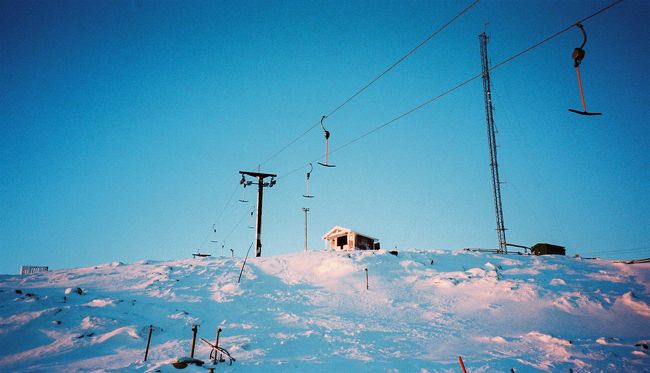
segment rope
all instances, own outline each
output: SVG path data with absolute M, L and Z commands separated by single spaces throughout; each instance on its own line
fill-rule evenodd
M 465 8 L 450 20 L 435 31 L 391 65 L 365 85 L 327 114 L 325 115 L 328 117 L 332 115 L 341 109 L 389 72 L 416 51 L 453 23 L 476 5 L 481 0 L 476 0 Z M 317 122 L 266 159 L 259 165 L 264 165 L 295 143 L 320 124 Z

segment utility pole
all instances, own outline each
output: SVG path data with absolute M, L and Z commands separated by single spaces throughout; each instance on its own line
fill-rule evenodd
M 307 214 L 309 210 L 309 208 L 302 208 L 302 209 L 304 213 L 304 251 L 307 252 L 308 246 L 307 233 L 308 235 L 307 222 Z
M 276 183 L 276 179 L 277 175 L 257 172 L 239 171 L 242 176 L 240 183 L 245 187 L 254 184 L 258 184 L 257 209 L 256 234 L 255 242 L 256 244 L 256 257 L 260 257 L 262 244 L 261 241 L 262 217 L 262 213 L 263 191 L 264 187 L 273 187 Z M 245 176 L 250 176 L 256 178 L 258 182 L 248 181 L 246 180 Z M 265 184 L 264 179 L 270 177 L 271 181 Z
M 497 253 L 507 253 L 507 247 L 503 215 L 497 157 L 496 132 L 494 123 L 492 102 L 491 95 L 491 87 L 489 71 L 489 62 L 487 52 L 487 43 L 488 39 L 487 34 L 484 32 L 479 35 L 484 95 L 488 136 L 491 174 L 496 217 L 496 230 L 498 235 L 499 247 Z

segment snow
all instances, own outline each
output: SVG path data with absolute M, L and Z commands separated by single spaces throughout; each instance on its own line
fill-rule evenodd
M 216 330 L 221 326 L 220 344 L 238 360 L 231 366 L 222 363 L 217 370 L 270 372 L 277 371 L 457 371 L 459 354 L 470 372 L 514 371 L 650 371 L 647 346 L 650 333 L 650 264 L 627 265 L 610 261 L 553 256 L 538 257 L 488 254 L 464 251 L 422 250 L 401 251 L 396 256 L 382 250 L 363 252 L 314 252 L 248 259 L 240 285 L 237 281 L 243 258 L 200 258 L 164 262 L 146 261 L 130 264 L 118 262 L 83 268 L 59 270 L 24 276 L 0 275 L 0 372 L 41 371 L 107 371 L 174 372 L 171 363 L 181 356 L 189 356 L 193 324 L 199 325 L 198 336 L 214 342 Z M 195 357 L 208 361 L 211 348 L 197 338 Z M 154 327 L 148 359 L 143 361 L 150 324 Z M 192 365 L 184 371 L 207 371 Z
M 621 296 L 616 299 L 615 305 L 619 304 L 624 307 L 626 307 L 641 316 L 646 317 L 650 317 L 650 306 L 643 301 L 637 299 L 632 292 L 627 292 Z

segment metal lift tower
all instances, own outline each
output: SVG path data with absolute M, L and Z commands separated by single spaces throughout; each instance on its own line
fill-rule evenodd
M 491 95 L 491 87 L 489 70 L 489 64 L 487 50 L 487 44 L 488 38 L 485 32 L 479 35 L 483 82 L 486 117 L 488 133 L 489 150 L 491 174 L 492 178 L 493 194 L 496 216 L 496 230 L 498 235 L 499 245 L 497 252 L 502 253 L 507 253 L 507 245 L 506 241 L 502 205 L 498 167 L 497 155 L 496 134 L 493 116 L 493 109 Z

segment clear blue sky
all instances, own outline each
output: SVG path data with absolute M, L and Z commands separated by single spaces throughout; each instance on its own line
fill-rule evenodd
M 220 255 L 221 240 L 242 257 L 253 237 L 248 204 L 240 203 L 239 169 L 280 174 L 277 185 L 264 193 L 263 256 L 303 250 L 303 207 L 310 207 L 310 248 L 324 247 L 320 237 L 334 225 L 343 225 L 380 238 L 384 248 L 493 248 L 497 246 L 481 80 L 477 80 L 330 156 L 335 169 L 314 168 L 311 187 L 315 199 L 304 199 L 306 167 L 293 171 L 324 154 L 323 134 L 317 127 L 273 159 L 266 160 L 467 6 L 471 2 L 393 1 L 0 1 L 0 273 L 14 273 L 24 264 L 70 267 L 117 261 L 183 258 L 198 250 Z M 650 256 L 650 62 L 649 2 L 627 1 L 584 23 L 589 36 L 582 71 L 588 109 L 605 113 L 600 117 L 581 117 L 566 110 L 581 107 L 571 53 L 583 38 L 575 28 L 492 72 L 504 212 L 508 242 L 527 245 L 545 241 L 566 246 L 569 254 L 626 258 Z M 483 1 L 326 121 L 334 149 L 480 72 L 478 34 L 488 28 L 490 60 L 495 64 L 607 5 L 608 1 Z M 255 200 L 252 187 L 245 197 Z

